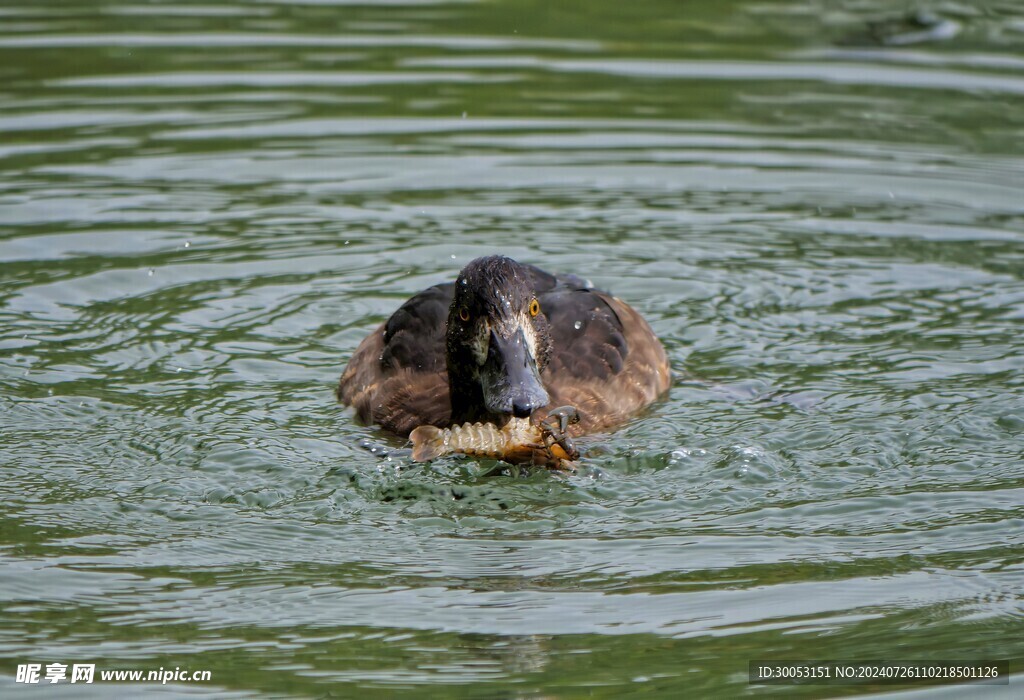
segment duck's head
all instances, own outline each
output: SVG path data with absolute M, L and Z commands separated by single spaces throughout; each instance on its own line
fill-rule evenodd
M 487 419 L 501 422 L 509 416 L 527 417 L 535 410 L 548 404 L 549 398 L 540 377 L 551 353 L 551 343 L 548 324 L 535 293 L 529 270 L 513 260 L 499 255 L 474 259 L 462 271 L 456 281 L 454 299 L 449 311 L 446 334 L 448 371 L 451 390 L 452 416 L 454 421 Z

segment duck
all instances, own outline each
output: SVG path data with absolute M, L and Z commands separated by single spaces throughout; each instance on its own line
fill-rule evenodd
M 667 391 L 671 375 L 666 350 L 642 315 L 627 303 L 573 274 L 555 275 L 504 256 L 494 255 L 471 260 L 452 282 L 436 284 L 412 296 L 357 346 L 342 374 L 335 393 L 341 405 L 353 408 L 357 420 L 364 425 L 377 425 L 402 438 L 419 426 L 447 427 L 469 423 L 492 423 L 500 427 L 514 418 L 542 421 L 561 407 L 573 407 L 575 414 L 567 433 L 575 437 L 621 425 Z

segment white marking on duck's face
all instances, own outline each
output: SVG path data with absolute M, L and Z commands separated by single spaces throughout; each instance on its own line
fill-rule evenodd
M 539 344 L 539 339 L 531 318 L 526 310 L 513 313 L 511 312 L 506 316 L 495 323 L 492 327 L 496 335 L 502 338 L 516 338 L 515 342 L 523 342 L 517 337 L 521 330 L 526 346 L 526 350 L 531 359 L 535 361 L 538 356 Z
M 539 355 L 539 341 L 535 327 L 529 314 L 521 312 L 518 316 L 519 327 L 522 331 L 527 344 L 527 350 L 534 363 Z

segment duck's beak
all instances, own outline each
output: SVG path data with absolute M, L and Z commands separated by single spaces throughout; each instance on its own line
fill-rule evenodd
M 521 418 L 530 416 L 533 411 L 548 404 L 549 396 L 541 381 L 536 361 L 532 355 L 522 329 L 518 327 L 509 338 L 491 330 L 487 359 L 480 369 L 480 381 L 485 405 L 490 412 L 498 414 L 510 414 Z

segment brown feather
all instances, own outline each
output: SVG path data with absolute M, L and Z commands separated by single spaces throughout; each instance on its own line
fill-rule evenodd
M 576 436 L 621 424 L 668 389 L 670 381 L 670 368 L 664 348 L 642 316 L 625 302 L 600 292 L 594 292 L 612 310 L 621 323 L 626 352 L 620 366 L 617 361 L 619 348 L 607 340 L 601 341 L 585 333 L 563 349 L 559 348 L 542 376 L 551 396 L 551 404 L 538 417 L 543 418 L 550 409 L 562 406 L 574 406 L 580 417 L 580 422 L 570 427 L 570 434 Z M 591 351 L 584 354 L 573 354 L 572 347 L 586 345 Z
M 399 435 L 406 435 L 415 427 L 428 424 L 443 427 L 449 423 L 450 410 L 447 375 L 444 371 L 419 372 L 407 367 L 385 368 L 380 358 L 384 353 L 384 323 L 358 346 L 341 378 L 336 392 L 340 403 L 354 407 L 358 421 L 364 424 L 375 423 Z

